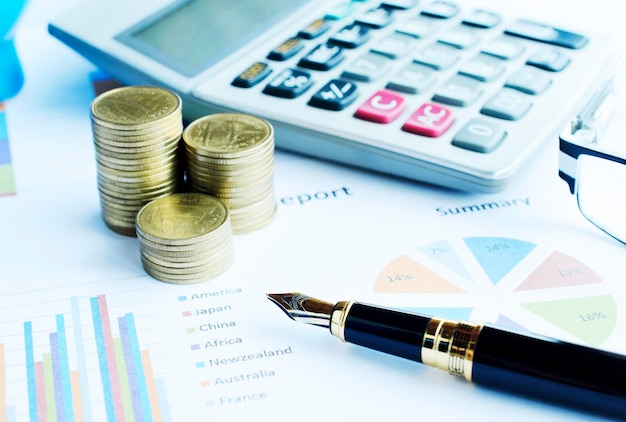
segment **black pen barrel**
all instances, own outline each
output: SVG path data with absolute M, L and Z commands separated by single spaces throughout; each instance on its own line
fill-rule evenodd
M 499 390 L 503 390 L 542 400 L 587 410 L 626 420 L 626 357 L 613 353 L 533 335 L 510 332 L 487 325 L 482 328 L 476 343 L 472 366 L 472 382 Z
M 331 319 L 331 332 L 344 341 L 433 366 L 482 386 L 552 403 L 626 420 L 626 356 L 532 334 L 509 331 L 494 326 L 435 318 L 417 314 L 411 314 L 349 301 L 336 304 Z
M 343 328 L 343 339 L 348 342 L 393 355 L 416 361 L 421 363 L 421 349 L 424 333 L 430 317 L 399 312 L 393 310 L 357 303 L 353 303 L 349 309 L 349 314 L 345 320 Z

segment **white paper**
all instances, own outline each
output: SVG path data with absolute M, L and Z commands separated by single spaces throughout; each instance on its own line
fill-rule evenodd
M 592 420 L 592 416 L 474 386 L 435 369 L 341 342 L 322 329 L 293 322 L 265 298 L 265 293 L 298 291 L 330 301 L 353 299 L 388 306 L 461 315 L 477 321 L 502 322 L 501 315 L 525 329 L 567 340 L 626 354 L 626 286 L 623 275 L 624 247 L 595 229 L 579 213 L 565 183 L 557 177 L 557 140 L 546 145 L 506 190 L 493 196 L 454 192 L 284 153 L 276 152 L 275 194 L 279 209 L 275 220 L 265 228 L 234 237 L 235 259 L 231 268 L 217 279 L 194 285 L 169 285 L 150 278 L 142 269 L 137 239 L 120 236 L 107 229 L 100 218 L 88 111 L 93 94 L 88 76 L 95 68 L 46 33 L 46 18 L 65 2 L 31 1 L 18 32 L 18 45 L 26 76 L 25 88 L 17 97 L 5 103 L 17 195 L 0 198 L 0 344 L 4 345 L 0 382 L 5 384 L 7 420 L 29 420 L 29 400 L 24 323 L 31 322 L 34 360 L 42 363 L 51 349 L 51 333 L 59 332 L 58 319 L 64 321 L 70 371 L 83 377 L 80 414 L 92 420 L 107 420 L 107 408 L 115 417 L 114 400 L 103 393 L 103 369 L 100 365 L 90 299 L 104 294 L 114 339 L 121 336 L 117 318 L 132 313 L 141 350 L 147 350 L 162 420 L 410 420 L 439 418 L 473 420 Z M 538 2 L 514 2 L 511 11 L 529 12 L 531 3 L 550 21 L 568 18 L 568 25 L 608 31 L 615 37 L 624 35 L 612 2 Z M 566 280 L 594 280 L 573 285 L 551 279 L 552 288 L 517 289 L 546 262 L 553 262 Z M 554 300 L 557 306 L 579 300 L 582 307 L 577 315 L 568 304 L 564 309 L 574 315 L 565 329 L 557 325 L 554 311 L 547 317 L 524 306 Z M 425 267 L 447 281 L 409 287 L 410 293 L 389 293 L 395 282 L 407 284 Z M 473 241 L 502 255 L 505 269 L 481 262 L 471 250 Z M 57 393 L 46 409 L 67 404 L 57 398 L 71 387 L 52 386 Z M 624 133 L 623 119 L 617 119 L 607 136 Z M 83 349 L 75 344 L 79 332 L 83 337 Z M 599 17 L 590 22 L 591 10 Z M 386 284 L 385 277 L 397 278 Z

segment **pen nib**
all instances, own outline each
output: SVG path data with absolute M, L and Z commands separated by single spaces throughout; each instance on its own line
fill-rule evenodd
M 291 318 L 296 321 L 303 322 L 309 324 L 330 328 L 330 318 L 335 304 L 333 304 L 298 293 L 271 293 L 266 296 L 272 301 Z

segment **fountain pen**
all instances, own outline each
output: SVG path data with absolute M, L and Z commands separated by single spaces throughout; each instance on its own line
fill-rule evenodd
M 350 301 L 342 301 L 334 304 L 298 293 L 269 293 L 268 297 L 293 320 L 328 328 L 332 334 L 341 340 L 438 368 L 469 381 L 486 387 L 604 415 L 626 421 L 626 356 L 533 334 L 511 331 L 487 324 L 451 320 L 411 313 Z

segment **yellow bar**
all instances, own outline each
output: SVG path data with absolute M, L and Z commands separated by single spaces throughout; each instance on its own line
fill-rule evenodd
M 80 386 L 80 378 L 78 370 L 71 370 L 70 373 L 70 378 L 72 394 L 72 398 L 75 421 L 82 422 L 85 420 L 83 410 L 81 393 Z
M 44 384 L 46 400 L 47 420 L 50 422 L 57 422 L 57 413 L 55 397 L 54 380 L 51 353 L 44 353 L 42 357 L 43 365 Z
M 149 398 L 153 417 L 156 422 L 162 421 L 162 417 L 156 385 L 153 369 L 151 365 L 150 355 L 148 350 L 141 350 L 141 355 Z
M 122 343 L 120 338 L 113 338 L 113 342 L 115 357 L 117 365 L 118 376 L 120 387 L 120 391 L 125 419 L 127 421 L 134 421 L 135 419 L 129 381 L 124 356 Z

